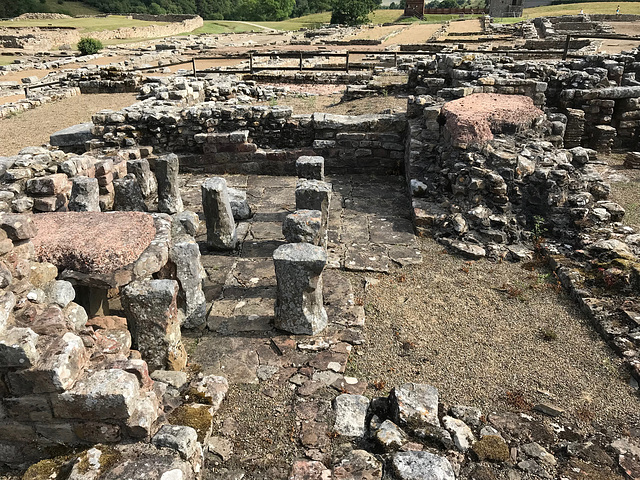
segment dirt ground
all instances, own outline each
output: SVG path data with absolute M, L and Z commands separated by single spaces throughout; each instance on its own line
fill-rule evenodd
M 0 120 L 0 155 L 15 155 L 24 147 L 34 145 L 40 145 L 48 142 L 50 134 L 62 129 L 76 124 L 90 121 L 92 114 L 104 109 L 119 109 L 132 104 L 136 101 L 136 94 L 96 94 L 94 95 L 80 95 L 64 99 L 60 101 L 47 104 L 14 116 Z
M 425 43 L 432 37 L 435 32 L 441 28 L 442 24 L 414 24 L 403 30 L 398 34 L 391 37 L 386 40 L 382 45 L 409 44 L 414 44 Z
M 305 97 L 289 96 L 270 102 L 262 102 L 257 104 L 268 105 L 291 106 L 294 114 L 309 114 L 317 112 L 323 112 L 342 115 L 358 115 L 370 113 L 381 113 L 388 110 L 396 112 L 402 112 L 406 111 L 406 98 L 399 98 L 391 96 L 383 97 L 372 97 L 343 102 L 341 102 L 342 94 L 335 94 L 328 96 L 313 96 Z
M 467 33 L 471 34 L 476 33 L 482 33 L 482 29 L 480 19 L 475 18 L 467 20 L 459 21 L 454 21 L 450 22 L 447 31 L 451 33 Z
M 529 404 L 545 401 L 557 404 L 566 410 L 571 419 L 594 419 L 620 425 L 626 422 L 637 422 L 640 400 L 628 383 L 628 375 L 619 370 L 620 361 L 546 270 L 527 271 L 522 264 L 507 263 L 471 262 L 449 255 L 434 240 L 422 239 L 423 265 L 400 269 L 394 274 L 375 277 L 378 284 L 368 289 L 363 297 L 367 318 L 365 333 L 369 341 L 352 359 L 348 373 L 383 386 L 381 393 L 396 385 L 409 381 L 433 384 L 438 388 L 445 402 L 467 404 L 494 410 L 513 410 L 507 396 L 520 393 Z M 547 340 L 548 336 L 556 336 L 555 340 Z

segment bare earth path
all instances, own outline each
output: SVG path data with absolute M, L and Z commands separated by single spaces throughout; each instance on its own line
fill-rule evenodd
M 0 155 L 15 155 L 25 146 L 40 145 L 48 142 L 50 134 L 61 129 L 80 123 L 91 121 L 92 114 L 104 109 L 119 109 L 132 104 L 136 102 L 136 95 L 132 93 L 125 94 L 107 94 L 81 95 L 44 105 L 9 118 L 0 120 Z

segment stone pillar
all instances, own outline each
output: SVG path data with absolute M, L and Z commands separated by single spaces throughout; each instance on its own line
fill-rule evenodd
M 298 178 L 303 178 L 311 180 L 317 180 L 324 181 L 324 157 L 320 156 L 300 156 L 296 162 L 296 170 Z
M 114 199 L 113 209 L 120 211 L 147 211 L 147 207 L 143 198 L 142 192 L 135 176 L 129 174 L 122 178 L 113 181 L 114 191 L 115 194 Z
M 237 238 L 235 224 L 228 194 L 226 181 L 222 178 L 218 177 L 213 177 L 206 180 L 202 185 L 202 198 L 204 214 L 207 228 L 207 243 L 209 247 L 218 250 L 231 250 L 235 248 L 237 243 Z
M 122 294 L 122 302 L 132 337 L 132 346 L 140 351 L 143 360 L 147 362 L 150 372 L 158 369 L 173 370 L 181 370 L 186 366 L 187 355 L 181 340 L 180 320 L 178 316 L 177 299 L 179 289 L 178 282 L 174 280 L 144 280 L 131 283 L 124 288 Z
M 175 276 L 180 283 L 179 306 L 184 312 L 184 318 L 181 325 L 186 328 L 202 328 L 206 322 L 206 301 L 202 286 L 203 280 L 206 276 L 201 260 L 201 256 L 198 244 L 190 234 L 180 234 L 176 231 L 185 229 L 181 225 L 172 232 L 172 240 L 169 252 L 169 258 L 175 266 Z
M 322 331 L 326 326 L 328 321 L 326 312 L 323 306 L 322 285 L 322 279 L 321 275 L 327 261 L 327 254 L 323 248 L 306 243 L 289 243 L 281 246 L 274 252 L 273 256 L 277 281 L 277 294 L 275 308 L 275 327 L 291 333 L 314 335 Z
M 99 203 L 99 184 L 97 179 L 84 176 L 80 176 L 73 178 L 72 188 L 68 208 L 72 211 L 80 211 L 97 212 L 101 211 Z
M 288 243 L 297 243 L 304 242 L 316 245 L 321 245 L 322 212 L 318 210 L 296 210 L 295 212 L 286 216 L 283 224 L 282 231 L 285 238 Z
M 158 211 L 162 213 L 174 214 L 183 211 L 183 203 L 181 197 L 178 182 L 179 160 L 176 154 L 169 154 L 156 159 L 155 172 L 157 181 L 158 197 Z
M 323 181 L 317 180 L 300 179 L 297 183 L 295 192 L 296 202 L 296 210 L 319 210 L 322 214 L 322 222 L 320 236 L 321 240 L 320 244 L 326 248 L 327 242 L 328 219 L 332 188 L 331 184 Z
M 127 173 L 135 176 L 141 189 L 144 199 L 149 197 L 157 192 L 157 184 L 156 179 L 150 168 L 149 163 L 146 159 L 127 160 Z

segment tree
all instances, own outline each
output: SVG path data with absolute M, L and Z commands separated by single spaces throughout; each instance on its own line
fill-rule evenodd
M 366 23 L 369 19 L 369 15 L 373 12 L 375 8 L 379 6 L 381 2 L 380 0 L 334 0 L 331 21 L 332 24 L 359 25 Z
M 457 8 L 459 7 L 459 3 L 455 0 L 442 0 L 439 5 L 440 8 Z

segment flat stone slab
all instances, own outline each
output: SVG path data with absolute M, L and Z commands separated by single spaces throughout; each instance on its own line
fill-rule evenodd
M 33 220 L 39 232 L 32 240 L 39 260 L 49 262 L 57 266 L 60 270 L 69 269 L 88 274 L 100 274 L 111 273 L 136 261 L 156 236 L 156 229 L 152 215 L 140 212 L 63 212 L 33 215 Z
M 535 106 L 532 99 L 526 96 L 481 93 L 471 95 L 446 103 L 442 109 L 442 114 L 446 120 L 445 127 L 451 136 L 452 143 L 457 146 L 478 143 L 485 143 L 493 138 L 494 133 L 500 133 L 504 130 L 519 129 L 529 127 L 533 121 L 543 115 L 542 111 Z
M 61 146 L 65 147 L 72 146 L 82 146 L 87 141 L 91 140 L 93 136 L 91 131 L 94 125 L 94 124 L 90 122 L 88 123 L 83 123 L 71 126 L 53 133 L 50 137 L 50 144 L 53 146 Z

